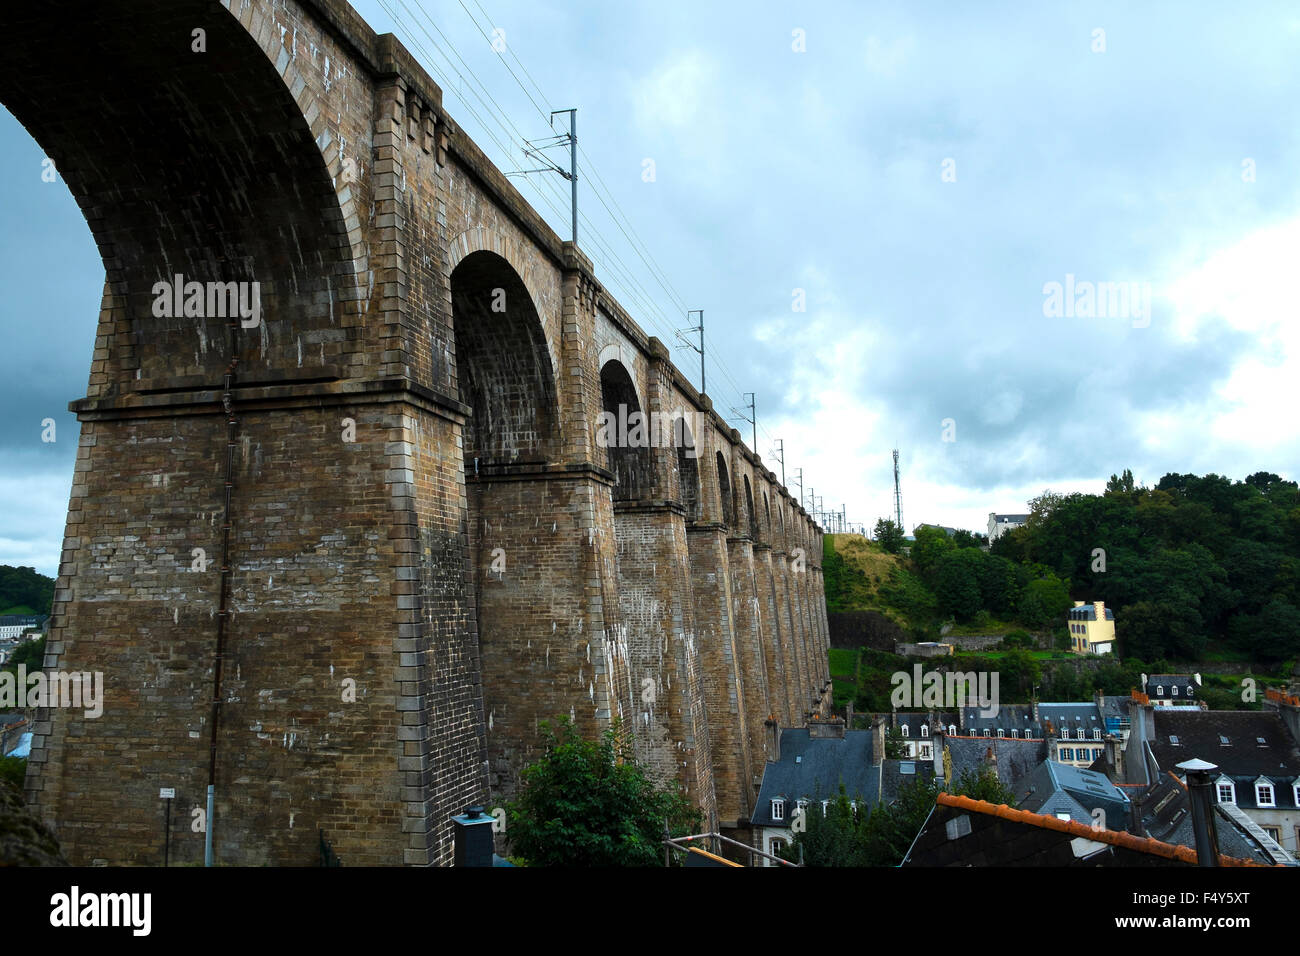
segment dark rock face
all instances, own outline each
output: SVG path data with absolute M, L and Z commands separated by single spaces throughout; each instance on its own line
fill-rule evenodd
M 20 791 L 7 782 L 0 780 L 0 866 L 66 866 L 68 862 L 64 858 L 58 842 L 48 828 L 29 811 L 24 802 Z

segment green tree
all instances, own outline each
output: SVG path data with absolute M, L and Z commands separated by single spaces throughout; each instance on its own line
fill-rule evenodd
M 900 553 L 905 539 L 903 529 L 890 519 L 882 519 L 876 523 L 873 535 L 874 539 L 887 553 L 896 554 Z
M 630 747 L 621 742 L 617 725 L 595 742 L 582 737 L 567 718 L 560 718 L 557 731 L 547 720 L 541 724 L 547 752 L 522 772 L 520 796 L 507 807 L 507 832 L 513 852 L 532 866 L 653 866 L 662 864 L 664 824 L 675 837 L 698 831 L 700 815 L 679 790 L 657 790 L 636 763 Z
M 820 794 L 812 799 L 803 813 L 804 830 L 794 834 L 794 840 L 777 854 L 787 860 L 812 867 L 859 867 L 869 865 L 865 832 L 868 815 L 861 795 L 857 795 L 858 810 L 854 807 L 845 787 L 841 782 L 838 795 L 828 800 L 826 810 L 822 813 Z
M 981 583 L 986 556 L 975 547 L 945 552 L 935 563 L 932 574 L 934 591 L 940 611 L 961 621 L 970 621 L 983 607 Z
M 1049 574 L 1045 577 L 1031 581 L 1027 585 L 1021 598 L 1018 613 L 1020 620 L 1032 627 L 1048 627 L 1064 617 L 1071 604 L 1067 584 L 1054 574 Z
M 912 559 L 918 570 L 925 575 L 943 555 L 955 550 L 955 542 L 940 528 L 929 526 L 918 527 L 915 533 L 915 539 L 910 552 Z

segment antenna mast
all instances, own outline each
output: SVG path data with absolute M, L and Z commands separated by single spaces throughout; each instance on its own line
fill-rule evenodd
M 901 534 L 903 531 L 903 521 L 901 503 L 901 492 L 899 462 L 899 450 L 894 448 L 893 454 L 895 519 Z

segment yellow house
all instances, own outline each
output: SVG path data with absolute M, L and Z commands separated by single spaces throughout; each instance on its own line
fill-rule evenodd
M 1099 655 L 1113 653 L 1115 636 L 1114 613 L 1100 601 L 1089 604 L 1082 601 L 1076 601 L 1068 613 L 1068 619 L 1072 649 L 1075 653 Z

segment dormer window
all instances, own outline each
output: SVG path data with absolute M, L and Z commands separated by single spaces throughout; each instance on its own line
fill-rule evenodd
M 1179 689 L 1177 685 L 1173 685 L 1171 688 L 1171 696 L 1176 697 L 1178 696 L 1178 691 Z
M 1157 696 L 1163 696 L 1163 685 L 1157 685 Z
M 956 725 L 949 725 L 948 730 L 948 736 L 957 736 L 957 730 Z
M 922 738 L 929 738 L 929 728 L 928 724 L 921 725 L 920 734 Z
M 902 737 L 909 737 L 909 728 L 907 724 L 904 724 L 900 726 L 901 732 Z
M 1293 785 L 1293 800 L 1297 808 L 1300 807 L 1300 782 Z
M 1011 732 L 1012 737 L 1018 739 L 1019 737 L 1019 730 L 1013 728 Z
M 1216 792 L 1218 803 L 1235 804 L 1235 788 L 1232 782 L 1226 777 L 1221 777 L 1216 784 Z
M 1274 788 L 1272 782 L 1262 781 L 1257 781 L 1255 786 L 1256 802 L 1259 807 L 1276 807 Z
M 991 736 L 991 728 L 984 728 L 983 732 L 983 736 L 987 738 Z
M 1193 697 L 1193 688 L 1190 684 L 1186 689 L 1186 697 Z
M 782 797 L 771 800 L 771 816 L 774 821 L 783 821 L 785 813 L 785 801 Z
M 1102 738 L 1102 733 L 1100 729 L 1093 729 L 1093 741 L 1100 741 Z
M 997 728 L 997 737 L 1002 738 L 1005 736 L 1003 728 Z
M 1076 736 L 1077 740 L 1084 740 L 1085 736 L 1084 729 L 1081 727 L 1077 729 Z

